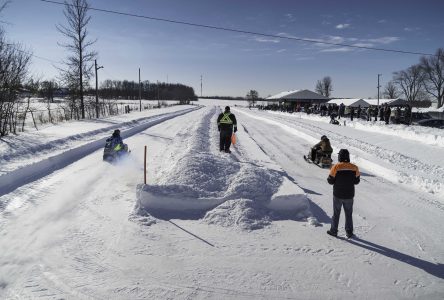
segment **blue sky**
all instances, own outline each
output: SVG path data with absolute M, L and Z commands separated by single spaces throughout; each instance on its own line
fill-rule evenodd
M 328 75 L 333 79 L 333 97 L 375 97 L 377 93 L 377 73 L 382 74 L 382 85 L 392 78 L 392 73 L 406 68 L 419 61 L 420 55 L 412 55 L 356 49 L 263 37 L 245 34 L 207 29 L 90 11 L 92 18 L 89 28 L 90 37 L 99 41 L 92 47 L 99 53 L 98 62 L 105 67 L 99 71 L 99 81 L 106 79 L 121 79 L 138 80 L 138 68 L 141 68 L 142 80 L 178 82 L 194 87 L 196 94 L 200 95 L 200 76 L 203 75 L 203 95 L 218 95 L 245 96 L 249 90 L 254 89 L 263 97 L 287 90 L 298 89 L 314 89 L 317 80 Z M 426 53 L 434 53 L 438 47 L 444 47 L 444 20 L 442 16 L 444 1 L 435 0 L 409 1 L 313 1 L 201 0 L 89 0 L 92 7 L 155 17 L 235 29 L 339 43 Z M 38 56 L 60 62 L 66 55 L 65 50 L 57 44 L 65 39 L 55 28 L 56 24 L 65 22 L 62 6 L 42 2 L 38 0 L 13 0 L 0 17 L 1 24 L 11 40 L 20 42 Z M 58 70 L 49 62 L 34 57 L 31 71 L 45 79 L 57 78 Z

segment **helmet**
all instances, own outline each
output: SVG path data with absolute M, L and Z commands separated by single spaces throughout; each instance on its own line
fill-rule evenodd
M 114 131 L 112 135 L 114 137 L 120 136 L 120 131 L 121 130 L 118 129 L 114 130 Z
M 322 135 L 324 136 L 321 136 L 321 140 L 327 140 L 328 139 L 326 135 Z
M 230 107 L 228 106 L 226 106 L 225 109 L 225 111 L 230 111 Z
M 341 162 L 350 162 L 350 160 L 349 151 L 346 149 L 341 149 L 338 154 L 338 161 Z

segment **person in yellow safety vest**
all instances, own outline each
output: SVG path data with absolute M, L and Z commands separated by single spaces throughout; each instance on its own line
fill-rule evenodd
M 225 111 L 218 116 L 217 121 L 218 129 L 220 133 L 220 151 L 224 151 L 227 153 L 231 153 L 230 149 L 232 133 L 237 131 L 237 123 L 235 115 L 230 112 L 230 107 L 226 105 Z

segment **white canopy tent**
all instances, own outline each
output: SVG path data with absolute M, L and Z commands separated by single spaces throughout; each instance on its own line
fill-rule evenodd
M 346 107 L 357 107 L 361 106 L 361 108 L 366 108 L 370 106 L 371 105 L 364 100 L 365 99 L 356 98 L 354 99 L 333 99 L 327 102 L 327 104 L 335 104 L 339 106 L 342 102 Z

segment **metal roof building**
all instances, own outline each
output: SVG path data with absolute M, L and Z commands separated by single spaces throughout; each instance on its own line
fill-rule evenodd
M 306 103 L 315 104 L 324 103 L 331 99 L 324 96 L 306 89 L 304 90 L 295 90 L 282 92 L 264 99 L 270 101 L 288 102 L 301 104 Z

